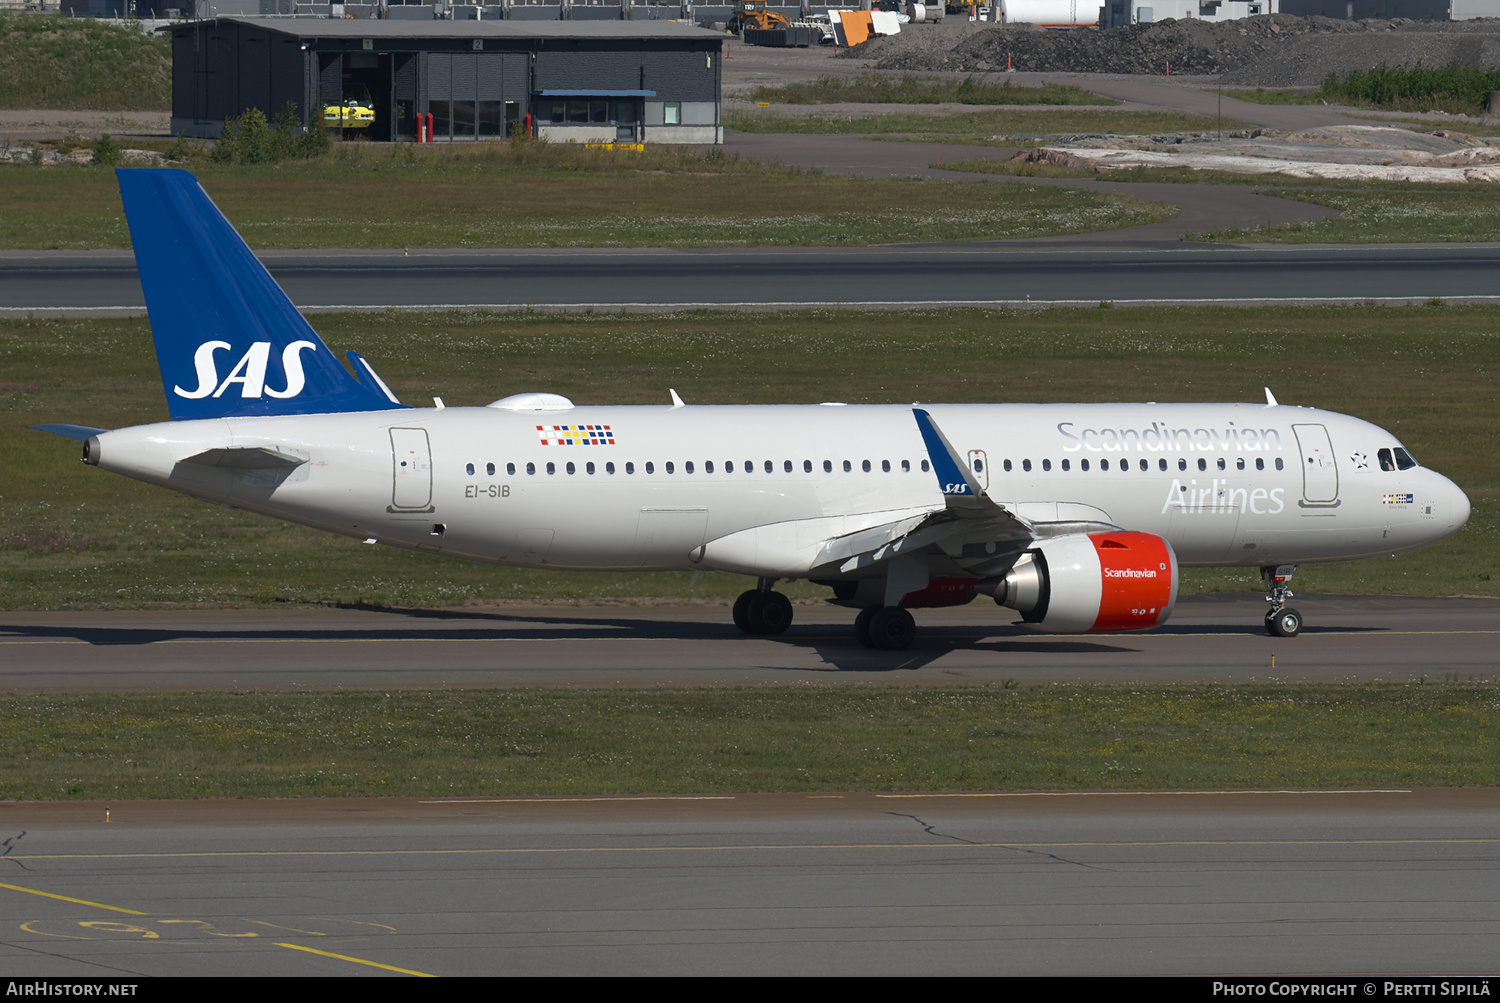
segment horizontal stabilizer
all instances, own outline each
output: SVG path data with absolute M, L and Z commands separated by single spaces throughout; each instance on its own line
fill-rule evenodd
M 32 429 L 77 440 L 84 441 L 111 430 L 86 426 L 67 424 L 41 424 L 28 427 Z

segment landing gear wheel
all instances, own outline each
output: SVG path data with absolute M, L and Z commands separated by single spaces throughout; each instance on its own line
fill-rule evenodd
M 876 607 L 868 607 L 861 610 L 857 616 L 854 625 L 856 638 L 861 646 L 868 648 L 874 648 L 875 644 L 870 631 L 870 622 L 880 609 Z
M 781 593 L 770 591 L 752 593 L 752 598 L 747 611 L 747 618 L 752 627 L 752 633 L 766 635 L 778 635 L 785 632 L 791 624 L 793 617 L 792 607 L 789 600 Z
M 1283 607 L 1282 609 L 1268 613 L 1265 618 L 1266 630 L 1274 637 L 1291 638 L 1297 636 L 1301 631 L 1303 623 L 1302 616 L 1299 611 L 1289 607 Z
M 732 615 L 735 626 L 745 633 L 750 634 L 754 633 L 749 616 L 750 605 L 759 594 L 756 590 L 748 590 L 737 597 L 733 607 Z
M 878 609 L 871 618 L 869 625 L 869 633 L 873 647 L 880 650 L 892 651 L 903 650 L 911 645 L 915 637 L 915 623 L 910 613 L 902 607 L 891 606 Z

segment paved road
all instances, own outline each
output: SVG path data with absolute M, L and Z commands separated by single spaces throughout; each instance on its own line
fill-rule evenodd
M 629 686 L 865 682 L 952 684 L 1017 681 L 1194 681 L 1408 679 L 1450 673 L 1484 679 L 1500 673 L 1500 601 L 1496 600 L 1331 597 L 1303 594 L 1295 602 L 1308 620 L 1302 637 L 1273 640 L 1260 625 L 1265 603 L 1258 595 L 1191 597 L 1181 601 L 1169 626 L 1143 635 L 1041 636 L 1010 626 L 1015 614 L 981 601 L 962 608 L 918 611 L 919 639 L 908 652 L 888 653 L 863 649 L 853 640 L 851 612 L 822 605 L 798 606 L 793 629 L 776 638 L 748 638 L 731 627 L 727 609 L 718 607 L 580 608 L 561 606 L 435 611 L 338 610 L 195 610 L 159 612 L 0 613 L 0 688 L 7 690 L 94 690 L 329 687 L 356 688 L 539 685 Z
M 1195 975 L 1495 972 L 1500 900 L 1500 792 L 1471 790 L 1405 792 L 943 796 L 775 795 L 683 800 L 383 801 L 123 803 L 105 824 L 103 804 L 0 804 L 0 971 L 9 976 L 322 975 L 563 975 L 679 974 L 914 975 L 1003 974 Z
M 1088 246 L 970 247 L 947 245 L 853 250 L 804 249 L 788 251 L 456 252 L 272 252 L 262 257 L 296 304 L 303 309 L 488 307 L 733 305 L 748 306 L 862 305 L 895 306 L 936 303 L 1322 302 L 1500 299 L 1500 245 L 1242 249 L 1229 248 L 1109 249 Z M 0 254 L 0 314 L 53 313 L 73 315 L 144 310 L 133 261 L 127 254 Z

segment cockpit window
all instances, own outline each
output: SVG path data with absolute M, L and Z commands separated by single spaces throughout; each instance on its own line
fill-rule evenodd
M 1406 470 L 1419 466 L 1416 462 L 1404 448 L 1400 447 L 1392 448 L 1382 448 L 1377 452 L 1380 469 L 1384 471 Z

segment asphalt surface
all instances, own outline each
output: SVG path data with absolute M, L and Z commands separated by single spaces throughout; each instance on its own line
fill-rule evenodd
M 702 307 L 912 306 L 925 304 L 1114 303 L 1405 302 L 1433 298 L 1487 301 L 1500 298 L 1500 245 L 1254 249 L 1032 249 L 915 246 L 864 250 L 560 252 L 385 252 L 267 253 L 262 257 L 295 304 L 306 310 L 397 308 Z M 138 314 L 145 309 L 132 259 L 124 255 L 0 255 L 0 314 Z
M 918 610 L 919 640 L 905 652 L 877 652 L 859 647 L 853 636 L 851 611 L 819 604 L 797 607 L 793 627 L 778 637 L 747 637 L 734 629 L 726 607 L 576 607 L 567 605 L 409 611 L 371 609 L 211 610 L 0 614 L 0 687 L 7 691 L 329 687 L 362 688 L 481 686 L 628 686 L 878 682 L 946 685 L 1014 681 L 1187 681 L 1410 679 L 1456 673 L 1465 678 L 1488 678 L 1500 671 L 1500 600 L 1296 596 L 1308 624 L 1298 639 L 1273 639 L 1262 628 L 1265 601 L 1254 595 L 1184 598 L 1167 627 L 1142 634 L 1043 636 L 1012 626 L 1016 615 L 984 601 L 957 608 Z
M 0 971 L 12 977 L 535 975 L 1292 975 L 1494 973 L 1500 922 L 1500 791 L 1441 791 L 1029 794 L 980 796 L 772 795 L 723 798 L 0 804 Z

